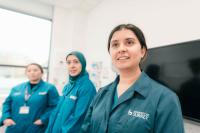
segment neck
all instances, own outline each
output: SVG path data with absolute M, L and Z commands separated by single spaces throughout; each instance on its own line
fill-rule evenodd
M 139 69 L 136 71 L 127 71 L 127 70 L 122 72 L 121 70 L 120 73 L 120 78 L 117 88 L 118 97 L 120 97 L 129 87 L 135 83 L 135 82 L 139 77 L 141 73 L 141 70 Z
M 120 79 L 119 84 L 133 84 L 139 77 L 141 73 L 141 70 L 139 69 L 135 70 L 136 71 L 132 70 L 127 71 L 129 70 L 123 71 L 121 71 L 120 74 Z
M 37 84 L 41 81 L 39 80 L 33 80 L 35 81 L 30 81 L 31 84 Z

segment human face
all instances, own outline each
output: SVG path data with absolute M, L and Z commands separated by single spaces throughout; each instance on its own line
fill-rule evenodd
M 121 29 L 123 30 L 116 31 L 113 35 L 110 42 L 110 53 L 113 65 L 120 71 L 121 70 L 129 70 L 129 69 L 133 70 L 140 69 L 139 64 L 141 60 L 144 56 L 146 51 L 145 48 L 141 48 L 141 45 L 136 35 L 130 30 L 126 29 Z
M 78 58 L 74 55 L 70 55 L 67 57 L 67 61 L 66 59 L 67 63 L 68 71 L 70 76 L 74 77 L 80 74 L 82 69 L 82 66 Z
M 40 81 L 42 77 L 43 74 L 42 73 L 40 68 L 36 65 L 29 65 L 26 69 L 26 74 L 31 83 L 36 83 Z

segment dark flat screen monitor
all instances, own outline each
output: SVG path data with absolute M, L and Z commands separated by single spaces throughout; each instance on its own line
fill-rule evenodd
M 200 122 L 200 40 L 196 40 L 194 41 L 190 41 L 182 43 L 176 44 L 160 47 L 149 49 L 148 52 L 147 58 L 144 62 L 142 66 L 142 68 L 150 77 L 164 85 L 168 87 L 178 95 L 181 105 L 183 115 L 185 118 Z

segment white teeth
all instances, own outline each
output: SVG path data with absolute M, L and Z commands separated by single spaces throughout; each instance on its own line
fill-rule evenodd
M 119 57 L 118 60 L 123 60 L 128 59 L 128 57 Z

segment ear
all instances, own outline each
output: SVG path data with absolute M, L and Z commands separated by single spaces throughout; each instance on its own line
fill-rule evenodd
M 141 57 L 142 59 L 145 58 L 146 54 L 147 51 L 145 47 L 141 48 Z

